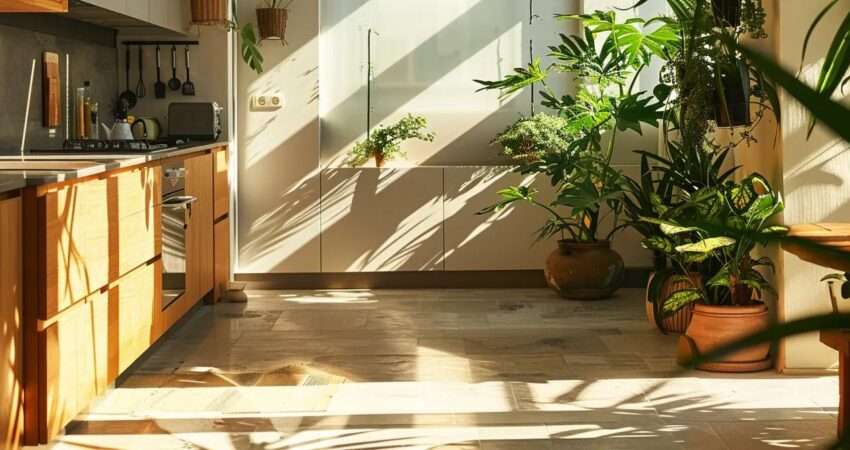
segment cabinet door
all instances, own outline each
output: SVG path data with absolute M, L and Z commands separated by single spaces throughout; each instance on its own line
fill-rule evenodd
M 150 11 L 151 3 L 148 1 L 130 1 L 126 3 L 125 12 L 126 15 L 139 20 L 146 22 L 151 22 L 151 16 Z
M 216 222 L 214 229 L 215 274 L 214 297 L 215 301 L 219 301 L 224 292 L 226 291 L 230 276 L 230 222 L 228 216 Z
M 0 392 L 0 400 L 4 413 L 0 415 L 0 448 L 9 449 L 16 449 L 20 447 L 23 429 L 22 386 L 23 381 L 21 312 L 22 308 L 21 285 L 21 204 L 20 197 L 0 202 L 0 323 L 3 327 L 0 331 Z
M 187 287 L 186 294 L 193 303 L 204 296 L 212 290 L 214 285 L 214 254 L 213 205 L 213 154 L 204 155 L 190 158 L 185 161 L 186 175 L 186 195 L 195 196 L 197 200 L 193 205 L 187 221 L 186 246 L 186 267 Z
M 229 196 L 228 159 L 228 152 L 226 147 L 213 153 L 214 157 L 214 216 L 216 221 L 229 213 Z
M 39 13 L 43 12 L 68 13 L 68 0 L 5 0 L 0 3 L 0 12 L 18 12 Z

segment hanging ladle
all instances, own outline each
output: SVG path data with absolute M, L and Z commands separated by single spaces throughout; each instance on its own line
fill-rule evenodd
M 125 105 L 129 109 L 133 108 L 137 102 L 136 94 L 130 89 L 130 72 L 131 64 L 130 59 L 131 55 L 129 46 L 126 46 L 125 57 L 125 78 L 126 90 L 120 94 L 119 101 Z

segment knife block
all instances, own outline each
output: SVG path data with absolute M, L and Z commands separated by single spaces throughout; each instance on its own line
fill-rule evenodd
M 43 57 L 43 81 L 42 85 L 43 97 L 43 123 L 45 127 L 54 129 L 59 127 L 61 118 L 60 111 L 60 103 L 61 95 L 60 91 L 59 60 L 58 54 L 50 52 L 44 52 Z

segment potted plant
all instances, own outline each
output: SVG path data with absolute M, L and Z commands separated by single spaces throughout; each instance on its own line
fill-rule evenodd
M 432 143 L 435 137 L 435 133 L 427 131 L 427 120 L 423 117 L 409 114 L 391 126 L 379 126 L 378 129 L 369 133 L 366 140 L 357 143 L 350 153 L 349 163 L 353 166 L 359 166 L 364 164 L 373 157 L 378 168 L 384 167 L 385 162 L 390 159 L 405 156 L 400 145 L 406 141 L 416 139 Z
M 557 151 L 562 151 L 568 148 L 573 137 L 569 133 L 569 123 L 566 118 L 543 113 L 539 113 L 529 117 L 522 117 L 495 138 L 493 142 L 502 146 L 503 150 L 502 155 L 518 163 L 536 161 L 548 152 Z
M 221 25 L 228 23 L 228 2 L 231 0 L 191 0 L 190 6 L 192 23 L 199 25 Z
M 642 124 L 657 125 L 662 104 L 638 89 L 632 81 L 650 62 L 653 56 L 668 51 L 667 46 L 674 45 L 677 37 L 668 24 L 660 21 L 653 24 L 634 19 L 619 23 L 614 12 L 596 12 L 588 15 L 561 15 L 560 19 L 581 21 L 586 27 L 582 36 L 561 36 L 561 44 L 549 48 L 554 64 L 544 69 L 538 59 L 524 68 L 518 68 L 502 80 L 490 81 L 476 80 L 484 90 L 500 90 L 502 98 L 539 82 L 544 106 L 556 111 L 562 121 L 541 117 L 541 121 L 563 127 L 558 136 L 559 145 L 551 146 L 547 135 L 528 133 L 517 134 L 521 139 L 511 142 L 514 147 L 532 149 L 535 157 L 515 169 L 519 173 L 542 175 L 556 188 L 557 198 L 550 202 L 537 200 L 537 190 L 528 186 L 513 186 L 499 192 L 501 201 L 479 213 L 498 211 L 520 200 L 546 210 L 550 217 L 538 232 L 538 238 L 560 237 L 558 247 L 547 259 L 545 270 L 546 282 L 567 299 L 596 299 L 611 296 L 622 283 L 624 270 L 622 257 L 611 248 L 610 239 L 613 232 L 601 236 L 600 225 L 604 217 L 612 215 L 616 230 L 623 208 L 624 176 L 611 164 L 619 133 L 630 129 L 641 134 Z M 579 87 L 574 95 L 555 93 L 546 82 L 548 76 L 563 74 L 576 78 Z
M 784 205 L 780 194 L 774 191 L 763 176 L 752 174 L 739 183 L 727 181 L 720 186 L 704 188 L 696 192 L 680 205 L 666 210 L 658 217 L 643 219 L 660 226 L 666 237 L 644 242 L 649 247 L 667 252 L 678 260 L 692 263 L 713 262 L 717 271 L 702 285 L 693 285 L 673 292 L 663 303 L 664 311 L 671 312 L 696 302 L 693 318 L 685 334 L 680 339 L 678 358 L 682 361 L 689 361 L 696 354 L 705 353 L 765 329 L 768 325 L 767 307 L 762 300 L 763 292 L 773 292 L 773 288 L 759 269 L 773 267 L 769 258 L 756 258 L 753 253 L 757 245 L 765 245 L 770 236 L 780 236 L 788 232 L 785 226 L 770 225 L 770 219 L 782 212 Z M 745 349 L 727 356 L 723 359 L 700 365 L 699 369 L 728 372 L 743 372 L 763 370 L 770 367 L 769 345 L 765 344 Z
M 264 7 L 256 9 L 259 34 L 261 40 L 270 39 L 278 39 L 285 42 L 285 34 L 288 16 L 288 8 L 294 0 L 264 0 Z

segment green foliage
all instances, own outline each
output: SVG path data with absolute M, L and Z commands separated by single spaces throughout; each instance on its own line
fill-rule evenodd
M 647 248 L 666 253 L 686 274 L 694 263 L 711 260 L 717 268 L 705 284 L 709 288 L 716 288 L 726 294 L 711 296 L 707 291 L 702 293 L 702 299 L 709 302 L 724 304 L 746 304 L 751 301 L 750 292 L 760 293 L 773 290 L 758 268 L 762 267 L 773 268 L 772 262 L 768 258 L 754 259 L 751 254 L 757 244 L 766 245 L 768 240 L 764 236 L 783 236 L 787 228 L 768 224 L 770 219 L 782 212 L 784 205 L 781 195 L 773 190 L 762 175 L 754 174 L 739 182 L 726 181 L 719 188 L 707 187 L 689 196 L 687 200 L 669 209 L 658 217 L 644 217 L 643 221 L 657 225 L 665 237 L 653 236 L 644 240 L 643 245 Z M 682 296 L 677 302 L 694 296 Z
M 643 123 L 655 127 L 663 114 L 663 103 L 644 92 L 636 91 L 634 81 L 655 56 L 668 52 L 677 46 L 678 36 L 675 23 L 667 20 L 646 21 L 633 19 L 618 23 L 614 12 L 596 12 L 588 15 L 558 16 L 564 20 L 579 20 L 585 25 L 584 34 L 576 36 L 560 35 L 561 44 L 550 47 L 549 56 L 555 61 L 545 69 L 537 59 L 526 68 L 518 68 L 502 80 L 477 82 L 483 86 L 480 90 L 499 90 L 501 98 L 537 84 L 542 86 L 540 93 L 543 105 L 556 111 L 559 119 L 546 119 L 546 126 L 537 122 L 538 132 L 533 134 L 529 123 L 520 122 L 496 139 L 507 141 L 511 155 L 531 153 L 517 150 L 532 147 L 536 157 L 517 169 L 521 174 L 544 174 L 558 193 L 557 198 L 547 205 L 533 200 L 535 206 L 546 207 L 551 219 L 537 232 L 541 238 L 557 233 L 578 241 L 594 241 L 598 239 L 599 225 L 607 213 L 613 215 L 615 229 L 624 208 L 623 199 L 627 183 L 623 175 L 611 165 L 618 132 L 629 130 L 641 133 Z M 550 76 L 569 75 L 579 83 L 575 94 L 557 94 L 546 84 Z
M 258 47 L 258 40 L 256 32 L 252 23 L 249 23 L 239 29 L 241 54 L 244 62 L 253 70 L 258 74 L 262 74 L 264 70 L 263 67 L 264 58 Z
M 350 153 L 350 162 L 354 167 L 364 164 L 369 158 L 374 157 L 384 159 L 391 159 L 405 156 L 400 145 L 408 140 L 415 139 L 431 142 L 435 139 L 435 134 L 426 130 L 428 125 L 425 117 L 409 114 L 396 123 L 389 126 L 382 125 L 372 132 L 366 140 L 357 143 Z
M 495 138 L 493 142 L 500 144 L 503 148 L 503 155 L 510 158 L 534 160 L 549 152 L 565 151 L 575 137 L 569 132 L 570 124 L 565 118 L 544 113 L 538 113 L 531 117 L 525 117 L 520 119 Z

